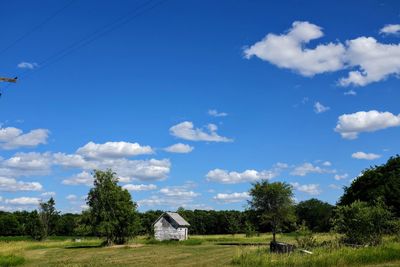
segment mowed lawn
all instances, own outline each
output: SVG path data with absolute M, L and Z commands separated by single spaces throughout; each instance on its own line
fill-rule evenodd
M 75 242 L 70 238 L 57 237 L 41 242 L 29 241 L 22 238 L 15 240 L 0 239 L 0 258 L 12 255 L 21 260 L 18 266 L 239 266 L 233 264 L 233 259 L 245 252 L 254 252 L 261 248 L 267 249 L 272 236 L 265 234 L 259 236 L 247 238 L 243 235 L 192 236 L 188 242 L 176 242 L 166 243 L 150 242 L 144 238 L 138 238 L 125 245 L 109 247 L 100 247 L 101 240 L 96 238 L 83 239 L 79 242 Z M 278 235 L 278 240 L 295 244 L 294 235 L 288 234 L 286 235 Z M 369 266 L 400 266 L 400 262 L 396 260 Z M 320 242 L 331 239 L 335 237 L 328 234 L 319 234 L 316 239 Z M 7 264 L 2 265 L 0 260 L 0 266 L 12 266 Z M 253 246 L 248 244 L 258 244 Z
M 98 239 L 83 239 L 82 242 L 75 242 L 70 238 L 53 238 L 42 242 L 28 241 L 0 241 L 0 255 L 12 255 L 21 256 L 26 260 L 23 264 L 18 266 L 227 266 L 231 265 L 233 257 L 241 252 L 239 246 L 229 245 L 222 245 L 219 243 L 234 242 L 263 242 L 268 243 L 270 236 L 264 235 L 259 237 L 249 238 L 245 238 L 243 235 L 227 236 L 193 236 L 190 241 L 194 240 L 199 242 L 189 243 L 149 244 L 144 238 L 139 238 L 132 241 L 127 245 L 108 247 L 97 247 L 102 241 Z

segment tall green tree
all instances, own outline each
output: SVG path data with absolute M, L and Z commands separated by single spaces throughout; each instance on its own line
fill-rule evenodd
M 326 232 L 330 230 L 331 226 L 330 220 L 331 220 L 333 209 L 334 207 L 328 203 L 322 201 L 314 198 L 298 203 L 295 208 L 297 217 L 297 221 L 300 225 L 304 222 L 309 229 L 315 232 Z
M 55 234 L 56 229 L 59 216 L 59 212 L 56 210 L 55 205 L 55 201 L 52 196 L 47 202 L 41 202 L 39 205 L 39 216 L 41 221 L 44 228 L 44 232 L 45 236 L 47 236 Z
M 249 202 L 250 208 L 254 210 L 258 213 L 259 219 L 261 224 L 270 224 L 272 229 L 273 237 L 273 242 L 276 242 L 276 233 L 286 224 L 295 221 L 293 197 L 292 186 L 283 182 L 278 182 L 270 183 L 266 180 L 262 180 L 262 181 L 254 183 L 252 188 L 250 190 L 250 195 L 252 198 Z
M 391 208 L 397 217 L 400 217 L 400 155 L 396 155 L 395 157 L 391 157 L 386 163 L 380 166 L 375 166 L 363 171 L 362 175 L 355 179 L 350 186 L 345 188 L 343 196 L 339 199 L 338 205 L 349 205 L 358 200 L 372 204 L 379 199 L 384 201 L 385 205 Z
M 95 233 L 106 238 L 105 244 L 110 245 L 114 243 L 123 244 L 139 230 L 139 223 L 136 210 L 137 206 L 132 200 L 128 191 L 117 184 L 118 180 L 115 173 L 110 169 L 106 171 L 94 170 L 94 187 L 90 189 L 87 200 L 89 208 L 90 223 Z

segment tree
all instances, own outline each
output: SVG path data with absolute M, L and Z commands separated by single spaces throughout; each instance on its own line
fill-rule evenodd
M 249 202 L 250 208 L 254 210 L 258 213 L 259 219 L 261 224 L 270 224 L 272 229 L 274 244 L 276 241 L 276 232 L 287 223 L 295 221 L 293 199 L 293 194 L 291 185 L 283 182 L 278 182 L 270 183 L 266 180 L 262 180 L 262 181 L 254 183 L 252 188 L 250 190 L 250 195 L 252 198 Z
M 332 212 L 334 207 L 328 203 L 321 201 L 314 198 L 298 203 L 295 208 L 297 217 L 298 224 L 302 224 L 304 222 L 309 229 L 315 232 L 325 232 L 329 231 L 331 226 L 330 223 Z
M 52 235 L 55 233 L 58 219 L 59 217 L 59 212 L 56 210 L 55 205 L 55 201 L 52 196 L 47 202 L 41 202 L 39 205 L 39 216 L 41 221 L 44 228 L 45 237 L 46 236 Z
M 366 202 L 356 201 L 349 205 L 342 206 L 338 206 L 335 212 L 334 222 L 335 228 L 338 232 L 344 234 L 343 240 L 347 243 L 361 245 L 376 245 L 381 242 L 383 234 L 389 230 L 388 228 L 392 225 L 392 214 L 389 209 L 385 206 L 383 202 L 378 200 L 375 205 L 370 205 Z
M 94 187 L 90 189 L 87 200 L 89 211 L 90 222 L 95 233 L 106 238 L 105 244 L 110 245 L 113 243 L 122 244 L 135 234 L 139 227 L 138 218 L 136 210 L 137 205 L 132 201 L 131 196 L 127 190 L 118 185 L 118 179 L 113 171 L 109 169 L 106 171 L 94 170 Z
M 13 213 L 3 212 L 1 212 L 0 217 L 0 235 L 3 236 L 14 236 L 19 234 L 21 229 L 21 227 L 16 217 Z
M 382 199 L 387 206 L 392 208 L 396 216 L 400 218 L 400 156 L 398 155 L 389 159 L 386 164 L 379 166 L 372 167 L 362 172 L 362 175 L 355 179 L 350 186 L 345 188 L 343 196 L 339 199 L 338 205 L 348 205 L 358 200 L 372 204 L 379 199 Z
M 26 226 L 26 232 L 35 240 L 39 240 L 37 241 L 43 240 L 46 236 L 45 228 L 39 215 L 37 211 L 35 210 L 31 212 L 28 217 L 29 218 L 28 222 Z

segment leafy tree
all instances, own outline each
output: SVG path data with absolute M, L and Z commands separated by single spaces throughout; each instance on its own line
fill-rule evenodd
M 314 198 L 298 203 L 295 208 L 297 217 L 298 224 L 302 224 L 304 222 L 309 229 L 315 232 L 325 232 L 329 231 L 331 226 L 330 221 L 332 216 L 332 212 L 334 207 L 328 203 L 327 203 Z
M 59 217 L 59 212 L 56 210 L 55 205 L 55 201 L 52 196 L 47 202 L 41 202 L 39 205 L 39 216 L 41 221 L 44 228 L 45 237 L 46 236 L 52 235 L 55 233 L 58 219 Z
M 351 204 L 343 206 L 338 206 L 335 212 L 334 222 L 335 228 L 338 232 L 344 234 L 344 240 L 346 243 L 362 245 L 368 244 L 371 245 L 376 245 L 381 242 L 383 234 L 388 231 L 388 229 L 392 224 L 392 214 L 382 201 L 379 201 L 373 206 L 365 202 L 356 201 Z
M 60 216 L 57 225 L 56 234 L 58 235 L 67 236 L 71 236 L 75 235 L 75 230 L 78 226 L 78 220 L 80 216 L 77 214 L 67 213 Z
M 95 233 L 106 238 L 105 245 L 110 245 L 113 243 L 122 244 L 135 234 L 139 227 L 136 209 L 137 205 L 132 201 L 131 196 L 127 190 L 121 188 L 118 184 L 118 179 L 115 173 L 110 170 L 105 171 L 95 170 L 94 173 L 94 187 L 90 191 L 88 195 L 87 203 L 89 207 L 90 222 L 94 229 Z
M 35 240 L 39 240 L 38 241 L 42 240 L 46 237 L 46 233 L 45 228 L 41 219 L 37 211 L 35 210 L 30 213 L 28 217 L 30 219 L 29 220 L 26 226 L 26 230 L 29 235 Z
M 363 171 L 362 175 L 355 179 L 349 187 L 345 188 L 343 196 L 340 199 L 338 205 L 348 205 L 358 200 L 372 204 L 379 199 L 382 199 L 386 205 L 392 208 L 396 216 L 400 218 L 400 156 L 396 155 L 395 157 L 391 157 L 387 162 L 387 163 L 380 166 L 375 166 Z
M 2 212 L 2 214 L 0 216 L 0 235 L 3 236 L 14 236 L 19 234 L 20 232 L 20 225 L 16 217 L 13 213 L 8 213 Z
M 272 228 L 273 238 L 273 242 L 276 242 L 276 232 L 282 228 L 287 223 L 293 222 L 295 220 L 293 200 L 292 201 L 293 195 L 292 188 L 289 184 L 282 182 L 278 182 L 270 183 L 266 180 L 262 180 L 262 181 L 254 183 L 252 188 L 250 190 L 250 195 L 252 198 L 249 202 L 250 208 L 258 212 L 260 223 L 265 224 L 270 224 Z

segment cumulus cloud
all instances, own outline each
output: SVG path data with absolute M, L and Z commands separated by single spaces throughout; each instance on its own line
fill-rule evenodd
M 153 149 L 149 146 L 142 146 L 138 143 L 120 142 L 107 142 L 103 144 L 97 144 L 93 142 L 90 142 L 77 150 L 77 154 L 79 154 L 89 158 L 117 158 L 133 156 L 153 153 Z
M 218 111 L 214 109 L 210 109 L 208 112 L 209 115 L 215 117 L 223 117 L 228 116 L 228 114 L 224 112 L 218 112 Z
M 290 174 L 294 176 L 305 176 L 311 173 L 334 173 L 335 171 L 336 170 L 331 170 L 319 167 L 312 164 L 313 163 L 306 162 L 301 165 L 297 166 L 292 170 Z
M 314 112 L 318 114 L 321 113 L 328 111 L 330 108 L 331 107 L 325 106 L 319 102 L 315 102 L 314 107 Z
M 23 69 L 34 69 L 36 68 L 40 66 L 37 63 L 33 62 L 32 63 L 28 62 L 22 62 L 18 64 L 17 67 Z
M 164 150 L 171 153 L 189 153 L 195 148 L 191 146 L 186 144 L 180 143 L 176 143 L 178 144 L 175 144 L 165 148 Z
M 354 113 L 341 115 L 338 119 L 337 125 L 335 129 L 336 132 L 340 133 L 343 138 L 348 139 L 356 139 L 361 132 L 372 132 L 392 127 L 400 126 L 400 115 L 395 115 L 389 112 L 381 112 L 374 110 L 372 110 L 367 112 L 361 111 Z
M 352 90 L 348 90 L 350 91 L 344 92 L 344 95 L 349 96 L 347 95 L 352 96 L 356 96 L 357 95 L 356 91 Z
M 223 193 L 219 193 L 215 196 L 212 198 L 218 202 L 223 203 L 231 203 L 242 202 L 250 198 L 249 193 L 247 192 L 242 192 L 240 193 L 237 192 L 228 194 Z
M 360 70 L 350 71 L 347 77 L 339 80 L 339 84 L 343 86 L 353 85 L 356 86 L 364 86 L 370 83 L 386 79 L 390 75 L 394 75 L 398 76 L 400 73 L 400 44 L 384 44 L 377 42 L 377 40 L 371 37 L 360 37 L 346 42 L 348 47 L 346 54 L 346 58 L 350 65 L 359 69 Z
M 149 185 L 141 184 L 127 184 L 123 186 L 123 188 L 129 191 L 146 191 L 153 190 L 157 189 L 157 186 L 153 184 L 147 184 Z
M 343 189 L 342 186 L 341 186 L 334 184 L 329 184 L 329 188 L 337 190 Z
M 35 197 L 18 197 L 20 198 L 7 199 L 6 198 L 5 203 L 13 205 L 27 205 L 31 206 L 33 205 L 37 205 L 40 203 L 40 199 Z
M 400 34 L 400 24 L 387 24 L 389 25 L 385 25 L 381 30 L 380 28 L 380 33 L 383 34 L 392 34 L 396 35 Z
M 48 139 L 49 131 L 46 129 L 36 129 L 24 134 L 22 130 L 14 127 L 9 127 L 5 128 L 0 128 L 0 147 L 7 150 L 19 148 L 24 147 L 34 147 L 40 144 L 46 144 Z
M 345 173 L 341 175 L 337 174 L 334 176 L 334 179 L 337 180 L 342 180 L 348 178 L 348 174 L 346 173 Z
M 356 152 L 352 154 L 352 158 L 358 159 L 371 160 L 377 159 L 381 157 L 381 155 L 372 153 L 358 152 Z
M 332 163 L 329 161 L 325 161 L 321 164 L 324 166 L 329 166 L 327 167 L 332 166 Z
M 42 153 L 31 152 L 27 153 L 17 153 L 12 157 L 8 159 L 0 159 L 0 175 L 11 177 L 25 176 L 42 175 L 50 174 L 52 162 L 52 158 L 51 153 Z
M 76 195 L 72 194 L 68 194 L 70 195 L 66 196 L 66 199 L 71 202 L 74 202 L 78 199 Z
M 57 194 L 56 193 L 51 191 L 49 192 L 45 192 L 41 194 L 39 194 L 43 197 L 53 197 Z
M 63 180 L 62 183 L 66 185 L 83 185 L 92 186 L 93 184 L 94 179 L 92 175 L 88 172 L 87 171 L 83 171 L 83 172 L 77 174 L 69 178 Z
M 400 73 L 400 44 L 386 44 L 378 42 L 375 38 L 362 36 L 351 40 L 347 40 L 344 45 L 340 43 L 319 44 L 314 49 L 304 47 L 312 40 L 320 38 L 324 35 L 320 26 L 307 22 L 302 22 L 296 21 L 292 25 L 288 32 L 284 34 L 278 35 L 270 33 L 262 40 L 249 47 L 244 50 L 245 57 L 248 58 L 255 56 L 279 67 L 293 70 L 304 76 L 311 76 L 326 72 L 331 72 L 346 69 L 351 69 L 346 77 L 339 79 L 339 85 L 344 86 L 364 86 L 373 82 L 377 82 L 385 79 L 390 76 L 398 77 Z M 380 32 L 386 34 L 398 34 L 400 25 L 386 25 Z
M 232 184 L 248 182 L 253 182 L 262 179 L 270 179 L 275 177 L 279 174 L 275 171 L 267 170 L 260 171 L 254 170 L 246 170 L 240 173 L 240 172 L 233 171 L 229 172 L 229 171 L 217 168 L 208 172 L 206 175 L 206 179 L 209 181 L 227 184 Z
M 220 142 L 232 142 L 233 140 L 229 138 L 218 135 L 217 131 L 218 127 L 214 124 L 208 124 L 206 129 L 202 128 L 194 128 L 193 122 L 185 121 L 173 126 L 168 130 L 170 130 L 170 134 L 174 136 L 185 140 L 196 141 Z
M 302 185 L 296 182 L 295 183 L 291 183 L 291 184 L 293 187 L 295 189 L 301 192 L 303 192 L 312 195 L 319 195 L 321 192 L 319 185 L 320 184 L 304 184 Z
M 37 182 L 28 182 L 18 181 L 14 178 L 0 177 L 0 191 L 16 192 L 17 191 L 39 191 L 43 188 L 41 184 Z
M 294 70 L 305 76 L 312 76 L 320 73 L 336 71 L 342 69 L 344 66 L 343 58 L 345 53 L 345 49 L 343 45 L 339 43 L 337 44 L 331 43 L 319 45 L 313 49 L 304 47 L 312 40 L 323 37 L 323 33 L 320 26 L 306 22 L 295 21 L 292 26 L 286 34 L 277 35 L 271 33 L 266 35 L 264 39 L 245 49 L 245 57 L 249 59 L 254 56 L 271 63 L 279 67 Z

